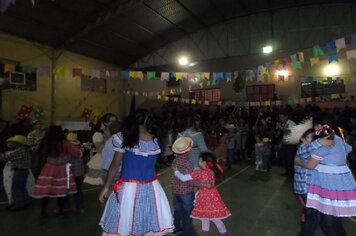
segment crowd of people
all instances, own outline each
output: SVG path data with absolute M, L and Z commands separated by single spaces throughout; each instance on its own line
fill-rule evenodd
M 256 166 L 256 171 L 270 172 L 273 165 L 282 165 L 285 170 L 284 177 L 294 179 L 295 192 L 302 205 L 300 236 L 313 235 L 319 225 L 326 236 L 342 236 L 347 234 L 342 225 L 342 217 L 356 216 L 356 184 L 350 169 L 355 168 L 356 158 L 356 110 L 351 108 L 337 109 L 321 109 L 315 105 L 297 106 L 247 108 L 231 107 L 202 108 L 172 103 L 151 111 L 139 109 L 132 113 L 122 122 L 112 113 L 105 114 L 91 130 L 85 133 L 64 130 L 59 126 L 53 125 L 44 129 L 41 121 L 30 122 L 28 118 L 21 119 L 15 124 L 8 124 L 0 134 L 1 148 L 0 160 L 3 164 L 3 180 L 9 203 L 8 209 L 12 211 L 23 210 L 35 198 L 42 198 L 41 216 L 46 217 L 49 198 L 58 198 L 58 215 L 62 215 L 69 206 L 69 195 L 73 195 L 76 213 L 84 213 L 83 183 L 104 186 L 98 198 L 104 209 L 100 224 L 103 230 L 103 235 L 155 235 L 176 234 L 191 235 L 192 219 L 200 219 L 202 224 L 201 235 L 208 235 L 210 230 L 210 221 L 214 223 L 221 235 L 227 235 L 228 230 L 222 220 L 232 215 L 215 187 L 215 175 L 224 176 L 224 172 L 230 171 L 233 164 L 245 161 Z M 156 171 L 157 167 L 163 165 L 172 168 L 170 179 L 173 196 L 171 208 Z M 88 154 L 90 149 L 96 150 L 87 158 L 83 157 Z M 84 145 L 89 141 L 92 145 Z

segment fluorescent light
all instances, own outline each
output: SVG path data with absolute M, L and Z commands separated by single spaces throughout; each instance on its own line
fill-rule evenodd
M 183 65 L 184 66 L 188 64 L 188 62 L 189 62 L 187 57 L 180 57 L 178 61 L 180 65 Z
M 267 54 L 272 52 L 272 46 L 267 46 L 263 47 L 263 53 Z

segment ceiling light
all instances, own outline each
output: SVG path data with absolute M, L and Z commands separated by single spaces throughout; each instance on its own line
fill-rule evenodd
M 332 76 L 339 75 L 340 71 L 340 68 L 338 64 L 330 64 L 324 67 L 324 72 L 325 76 Z
M 268 46 L 270 45 L 263 47 L 263 52 L 264 54 L 268 54 L 272 52 L 272 46 Z
M 188 64 L 188 62 L 189 62 L 187 57 L 180 57 L 178 61 L 180 65 L 183 65 L 184 66 Z

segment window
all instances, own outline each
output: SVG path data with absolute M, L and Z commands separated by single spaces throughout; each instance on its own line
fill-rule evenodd
M 194 89 L 196 90 L 191 90 L 189 93 L 189 98 L 191 99 L 195 99 L 201 101 L 220 101 L 220 89 Z
M 81 90 L 94 92 L 105 93 L 106 93 L 106 79 L 98 78 L 92 78 L 89 76 L 85 76 L 85 75 L 81 77 Z
M 273 84 L 267 84 L 263 85 L 251 85 L 246 87 L 246 97 L 247 101 L 266 101 L 273 100 L 275 91 L 275 85 Z

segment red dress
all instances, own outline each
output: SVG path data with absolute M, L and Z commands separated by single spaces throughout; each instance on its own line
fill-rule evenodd
M 32 195 L 34 198 L 51 197 L 61 197 L 76 193 L 76 187 L 73 175 L 73 171 L 72 168 L 69 168 L 67 154 L 69 154 L 74 157 L 81 158 L 81 151 L 79 147 L 74 145 L 65 139 L 62 144 L 62 151 L 60 155 L 56 157 L 47 157 L 46 163 L 42 169 L 40 174 L 36 182 Z
M 198 180 L 199 182 L 204 184 L 208 183 L 213 187 L 207 188 L 200 187 L 199 188 L 191 215 L 192 218 L 200 219 L 204 218 L 205 219 L 223 219 L 229 217 L 231 214 L 229 210 L 224 203 L 221 198 L 217 190 L 214 186 L 215 180 L 215 175 L 213 171 L 208 168 L 197 170 L 193 171 L 190 175 L 194 180 Z

